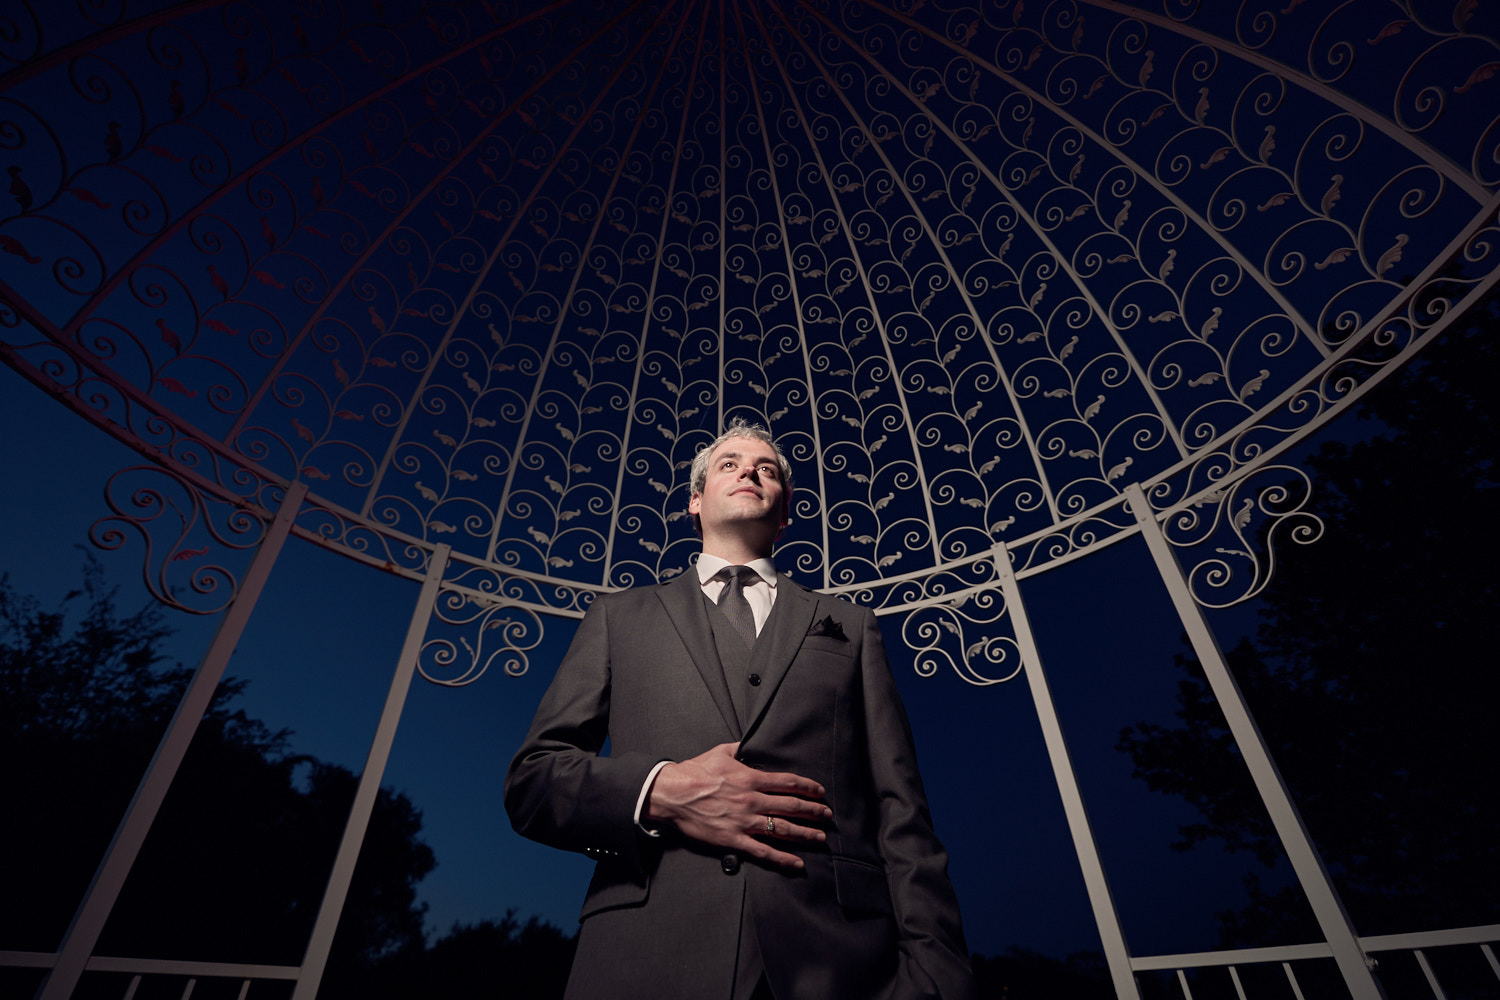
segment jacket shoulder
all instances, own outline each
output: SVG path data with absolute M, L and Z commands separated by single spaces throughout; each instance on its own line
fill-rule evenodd
M 859 620 L 874 613 L 869 607 L 854 602 L 841 595 L 830 594 L 810 588 L 794 580 L 785 574 L 781 574 L 781 585 L 789 584 L 817 603 L 820 614 L 833 614 L 842 620 Z
M 589 607 L 608 607 L 611 614 L 620 613 L 628 613 L 632 610 L 657 604 L 661 597 L 680 579 L 675 577 L 663 583 L 646 584 L 621 590 L 596 593 Z

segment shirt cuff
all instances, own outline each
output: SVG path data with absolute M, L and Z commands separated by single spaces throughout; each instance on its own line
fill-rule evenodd
M 648 836 L 659 837 L 661 831 L 646 827 L 642 824 L 642 816 L 648 797 L 650 789 L 661 769 L 673 761 L 665 760 L 656 764 L 648 774 L 640 790 L 634 812 L 634 821 L 637 827 Z

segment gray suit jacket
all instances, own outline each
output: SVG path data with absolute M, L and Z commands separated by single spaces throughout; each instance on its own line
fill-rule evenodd
M 729 1000 L 742 919 L 754 921 L 769 983 L 779 1000 L 851 1000 L 973 996 L 970 966 L 944 850 L 932 829 L 907 723 L 871 611 L 806 589 L 782 576 L 773 610 L 751 655 L 750 669 L 759 679 L 730 696 L 697 576 L 690 570 L 668 583 L 599 597 L 586 615 L 506 776 L 505 803 L 516 831 L 551 846 L 588 853 L 599 861 L 580 916 L 583 924 L 568 993 L 570 1000 L 660 997 L 669 1000 Z M 666 833 L 660 838 L 646 837 L 633 821 L 637 798 L 650 769 L 661 760 L 683 760 L 738 739 L 743 762 L 765 770 L 794 772 L 822 783 L 832 813 L 825 844 L 778 843 L 805 859 L 803 871 L 783 869 Z

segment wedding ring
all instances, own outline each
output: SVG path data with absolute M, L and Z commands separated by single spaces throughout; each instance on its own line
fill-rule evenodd
M 775 819 L 771 816 L 765 816 L 765 832 L 768 834 L 775 835 Z

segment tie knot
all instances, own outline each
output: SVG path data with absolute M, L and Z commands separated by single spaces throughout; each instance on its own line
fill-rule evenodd
M 743 565 L 729 565 L 720 569 L 715 575 L 715 579 L 721 579 L 728 585 L 738 580 L 742 587 L 758 578 L 758 574 L 753 568 Z

